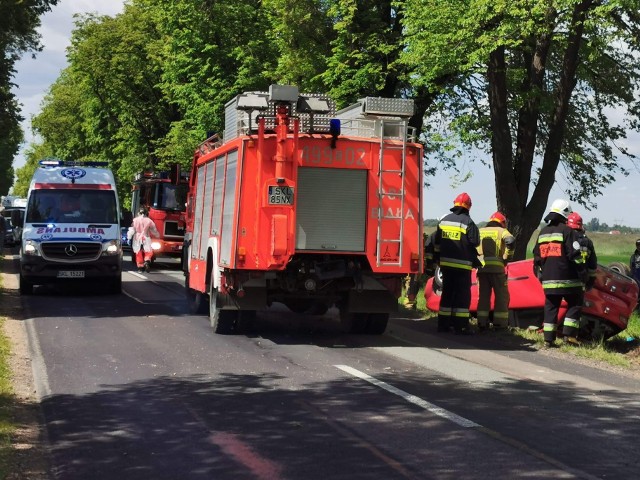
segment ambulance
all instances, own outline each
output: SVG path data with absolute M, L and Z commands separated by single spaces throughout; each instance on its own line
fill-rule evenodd
M 65 283 L 82 283 L 91 282 L 98 288 L 103 289 L 108 293 L 120 293 L 122 281 L 122 249 L 120 235 L 120 209 L 115 180 L 112 172 L 101 163 L 77 163 L 58 160 L 43 160 L 35 171 L 29 187 L 21 241 L 19 287 L 21 295 L 31 295 L 35 285 Z

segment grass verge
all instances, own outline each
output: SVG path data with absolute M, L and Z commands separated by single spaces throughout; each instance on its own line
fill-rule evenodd
M 10 346 L 9 341 L 4 334 L 0 333 L 0 478 L 3 479 L 7 477 L 10 472 L 11 461 L 13 454 L 13 449 L 11 439 L 16 428 L 13 418 L 13 411 L 15 404 L 15 399 L 12 387 L 11 378 L 11 370 L 8 361 L 10 353 Z M 0 332 L 2 332 L 4 327 L 5 318 L 0 318 Z

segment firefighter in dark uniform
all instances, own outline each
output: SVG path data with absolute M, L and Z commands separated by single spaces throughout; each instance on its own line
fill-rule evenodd
M 636 247 L 633 253 L 630 258 L 630 275 L 640 286 L 640 239 L 637 239 L 635 243 Z
M 515 240 L 511 233 L 506 229 L 506 217 L 500 212 L 495 212 L 490 218 L 486 226 L 480 229 L 480 244 L 478 252 L 483 260 L 483 266 L 478 268 L 477 275 L 479 294 L 477 316 L 478 328 L 485 331 L 488 327 L 492 291 L 494 295 L 493 328 L 508 327 L 508 310 L 510 298 L 507 283 L 507 277 L 505 269 L 506 262 L 512 259 L 514 252 Z
M 543 330 L 545 346 L 550 347 L 554 346 L 557 330 L 558 310 L 563 299 L 567 302 L 567 312 L 564 320 L 562 332 L 566 342 L 575 344 L 579 343 L 576 337 L 579 326 L 580 314 L 583 302 L 584 288 L 588 278 L 585 262 L 582 256 L 578 233 L 567 225 L 567 219 L 572 210 L 570 205 L 566 200 L 558 199 L 552 203 L 549 214 L 544 219 L 547 225 L 541 230 L 533 250 L 534 258 L 534 272 L 541 282 L 545 295 L 544 317 Z
M 568 215 L 567 224 L 572 228 L 578 232 L 579 241 L 581 248 L 581 253 L 584 260 L 588 275 L 588 279 L 585 286 L 585 290 L 590 290 L 595 282 L 597 270 L 597 257 L 594 245 L 591 239 L 586 234 L 584 229 L 582 217 L 575 211 Z
M 470 217 L 469 212 L 472 205 L 471 199 L 467 193 L 462 193 L 455 198 L 451 212 L 441 219 L 435 232 L 433 245 L 434 249 L 434 261 L 439 264 L 442 275 L 442 292 L 438 316 L 438 332 L 448 331 L 453 326 L 456 334 L 470 334 L 469 321 L 469 309 L 471 298 L 471 274 L 472 268 L 477 267 L 479 263 L 476 249 L 480 243 L 479 232 L 476 225 Z

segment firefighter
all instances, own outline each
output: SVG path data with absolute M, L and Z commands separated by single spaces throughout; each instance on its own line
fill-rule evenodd
M 640 239 L 637 239 L 635 243 L 636 248 L 630 258 L 630 275 L 640 286 Z
M 138 216 L 133 221 L 128 233 L 128 238 L 132 243 L 132 249 L 135 255 L 136 264 L 139 272 L 149 272 L 153 253 L 151 246 L 151 236 L 159 237 L 159 234 L 152 220 L 148 216 L 146 208 L 141 207 L 138 212 Z
M 469 214 L 472 203 L 470 196 L 466 193 L 461 193 L 454 200 L 454 206 L 450 209 L 451 213 L 444 216 L 438 224 L 433 241 L 434 253 L 434 262 L 439 264 L 442 275 L 442 292 L 438 317 L 438 332 L 448 332 L 452 326 L 456 334 L 471 335 L 469 324 L 469 309 L 471 298 L 471 272 L 473 268 L 478 266 L 479 262 L 476 249 L 480 242 L 479 231 Z
M 486 226 L 480 229 L 480 244 L 478 248 L 478 252 L 483 260 L 483 265 L 477 269 L 477 278 L 479 290 L 479 295 L 477 317 L 478 327 L 481 331 L 488 329 L 488 324 L 492 290 L 494 294 L 493 328 L 504 328 L 508 326 L 508 319 L 509 293 L 507 285 L 507 277 L 505 269 L 506 262 L 512 259 L 514 253 L 515 239 L 506 228 L 506 217 L 500 212 L 495 212 L 490 218 Z
M 567 224 L 572 228 L 578 232 L 579 241 L 581 249 L 581 253 L 588 273 L 588 279 L 585 286 L 585 290 L 590 290 L 595 282 L 597 270 L 597 257 L 593 243 L 586 233 L 584 229 L 582 217 L 575 211 L 568 215 Z
M 558 310 L 563 298 L 567 304 L 567 312 L 564 320 L 562 333 L 565 338 L 565 342 L 571 344 L 580 344 L 576 337 L 579 326 L 579 322 L 584 293 L 584 286 L 588 280 L 588 276 L 579 241 L 578 233 L 567 225 L 568 216 L 572 211 L 569 202 L 563 199 L 556 199 L 552 204 L 549 212 L 544 220 L 547 224 L 540 232 L 533 250 L 534 258 L 534 272 L 541 282 L 545 295 L 543 330 L 545 347 L 555 346 L 558 317 Z

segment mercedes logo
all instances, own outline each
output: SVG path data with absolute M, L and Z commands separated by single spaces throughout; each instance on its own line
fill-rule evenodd
M 70 257 L 75 256 L 78 252 L 78 248 L 74 244 L 70 244 L 65 247 L 65 253 Z

